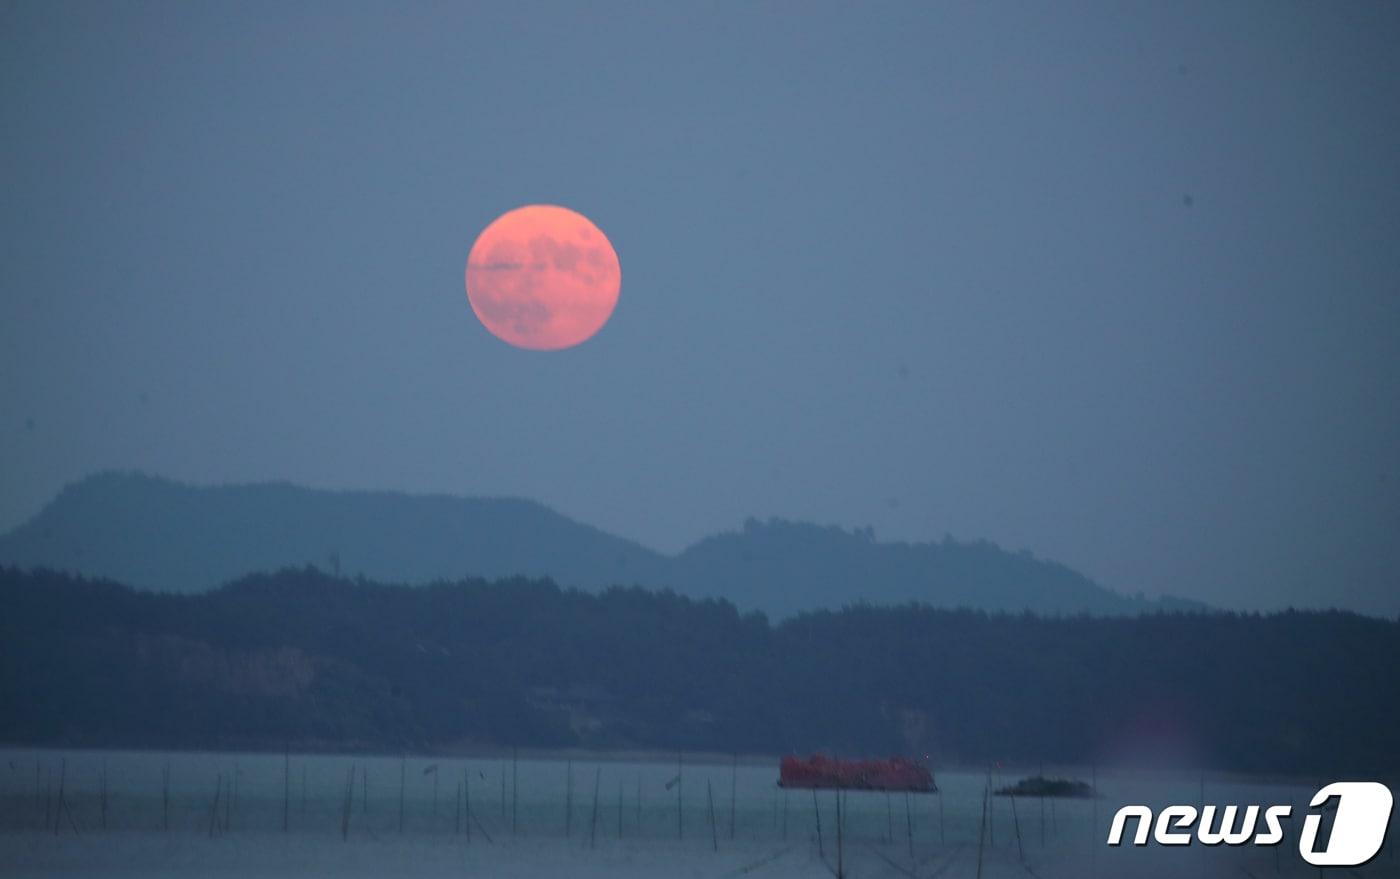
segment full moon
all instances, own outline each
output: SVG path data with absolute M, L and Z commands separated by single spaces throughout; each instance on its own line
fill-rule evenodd
M 621 272 L 617 254 L 604 233 L 584 215 L 556 205 L 528 205 L 505 213 L 483 229 L 469 252 L 465 275 L 466 292 L 475 315 L 492 334 L 512 345 L 531 350 L 557 350 L 575 346 L 594 336 L 609 319 L 616 306 L 620 290 Z

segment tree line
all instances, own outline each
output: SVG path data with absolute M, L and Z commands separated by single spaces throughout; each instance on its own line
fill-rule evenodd
M 777 753 L 823 751 L 846 755 L 925 754 L 936 763 L 1147 763 L 1286 773 L 1377 773 L 1398 767 L 1394 736 L 1400 710 L 1400 623 L 1341 612 L 1168 613 L 1106 618 L 999 614 L 922 606 L 859 606 L 809 613 L 777 624 L 727 603 L 632 587 L 585 593 L 540 580 L 463 581 L 411 587 L 344 579 L 308 568 L 251 576 L 204 594 L 153 593 L 49 571 L 0 568 L 0 739 L 10 743 L 120 747 L 376 750 L 447 750 L 471 746 L 641 748 Z

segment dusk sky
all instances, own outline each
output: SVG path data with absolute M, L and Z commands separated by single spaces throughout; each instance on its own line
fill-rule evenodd
M 1174 593 L 1227 607 L 1337 606 L 1400 614 L 1400 5 L 1354 3 L 935 4 L 699 3 L 236 4 L 43 2 L 0 7 L 4 254 L 0 264 L 0 531 L 24 522 L 65 484 L 101 469 L 136 469 L 198 483 L 285 480 L 310 486 L 520 496 L 667 552 L 758 515 L 873 528 L 880 540 L 985 539 L 1064 562 L 1121 592 Z M 562 204 L 594 220 L 621 260 L 621 296 L 609 324 L 580 347 L 554 352 L 520 351 L 491 336 L 471 312 L 462 279 L 474 237 L 502 212 L 530 203 Z

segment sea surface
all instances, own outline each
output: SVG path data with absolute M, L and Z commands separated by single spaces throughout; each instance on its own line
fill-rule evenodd
M 0 872 L 7 876 L 514 876 L 518 877 L 751 876 L 954 877 L 1315 876 L 1297 852 L 1297 836 L 1310 794 L 1323 782 L 1087 767 L 995 767 L 935 770 L 938 794 L 847 792 L 839 803 L 836 793 L 777 788 L 777 758 L 503 753 L 472 757 L 40 750 L 0 749 Z M 1108 847 L 1105 843 L 1113 814 L 1121 804 L 1201 804 L 1294 805 L 1283 845 L 1272 847 Z M 986 792 L 1040 773 L 1093 782 L 1101 797 L 1082 800 L 988 797 Z M 1368 865 L 1336 875 L 1400 876 L 1393 845 Z

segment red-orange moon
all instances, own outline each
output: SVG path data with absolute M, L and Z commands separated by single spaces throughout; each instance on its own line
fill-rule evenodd
M 614 313 L 620 291 L 621 271 L 616 252 L 603 232 L 584 215 L 556 205 L 529 205 L 504 213 L 482 231 L 469 252 L 465 275 L 466 290 L 473 312 L 492 334 L 514 346 L 535 350 L 558 350 L 578 345 L 596 334 Z

